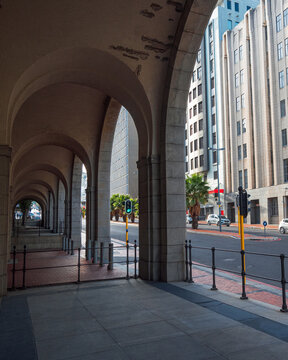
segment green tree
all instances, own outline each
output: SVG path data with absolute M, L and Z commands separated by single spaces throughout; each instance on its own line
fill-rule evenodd
M 194 174 L 191 176 L 186 176 L 186 205 L 192 218 L 192 228 L 197 230 L 198 226 L 198 217 L 200 214 L 200 204 L 205 204 L 207 201 L 209 193 L 209 187 L 206 181 L 204 181 L 201 174 Z
M 32 200 L 27 200 L 21 200 L 18 205 L 21 210 L 22 214 L 22 227 L 23 225 L 24 227 L 27 216 L 28 213 L 32 204 Z

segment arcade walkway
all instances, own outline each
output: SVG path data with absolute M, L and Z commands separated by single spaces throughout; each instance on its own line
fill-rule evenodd
M 24 292 L 9 293 L 2 301 L 0 308 L 0 359 L 43 360 L 65 359 L 86 360 L 99 359 L 103 360 L 140 359 L 173 359 L 214 360 L 218 359 L 245 360 L 286 359 L 288 349 L 288 315 L 280 312 L 271 307 L 264 307 L 251 302 L 242 301 L 225 295 L 207 290 L 200 286 L 183 283 L 147 283 L 140 280 L 114 281 L 31 289 Z

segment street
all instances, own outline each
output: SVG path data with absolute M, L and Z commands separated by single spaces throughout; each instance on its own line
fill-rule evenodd
M 216 268 L 234 271 L 239 273 L 241 271 L 240 240 L 226 235 L 222 237 L 217 226 L 210 226 L 201 224 L 198 229 L 205 230 L 213 230 L 213 233 L 197 232 L 191 232 L 191 225 L 187 225 L 187 240 L 191 240 L 192 246 L 199 247 L 206 247 L 210 250 L 206 250 L 194 248 L 192 254 L 193 262 L 196 262 L 207 265 L 211 265 L 211 247 L 218 249 L 239 251 L 239 253 L 233 252 L 216 251 Z M 288 234 L 281 235 L 275 230 L 270 230 L 265 234 L 279 239 L 275 241 L 267 240 L 256 241 L 258 240 L 245 240 L 245 251 L 265 254 L 274 254 L 278 257 L 259 255 L 246 254 L 246 272 L 250 275 L 256 275 L 269 278 L 280 279 L 280 260 L 279 255 L 283 253 L 288 256 Z M 121 222 L 117 223 L 111 221 L 111 237 L 125 242 L 125 223 Z M 135 239 L 138 241 L 138 225 L 129 223 L 129 242 L 133 243 Z M 245 230 L 245 234 L 250 234 L 260 236 L 264 235 L 263 230 L 253 229 Z M 280 287 L 281 283 L 263 279 L 254 279 Z M 222 231 L 235 233 L 239 230 L 235 227 L 224 227 Z M 286 269 L 286 274 L 288 274 L 288 260 L 285 261 Z

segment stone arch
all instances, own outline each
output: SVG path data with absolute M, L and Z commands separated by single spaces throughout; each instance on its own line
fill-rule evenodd
M 70 48 L 56 51 L 49 54 L 41 58 L 28 68 L 17 81 L 12 92 L 9 100 L 8 113 L 8 119 L 10 138 L 11 143 L 12 128 L 14 120 L 19 110 L 26 100 L 34 93 L 47 86 L 58 83 L 71 83 L 80 84 L 93 87 L 114 98 L 121 104 L 128 109 L 135 122 L 138 133 L 148 134 L 148 137 L 142 136 L 140 142 L 144 157 L 151 151 L 152 143 L 152 115 L 149 102 L 144 89 L 137 76 L 129 67 L 115 57 L 106 52 L 90 48 Z

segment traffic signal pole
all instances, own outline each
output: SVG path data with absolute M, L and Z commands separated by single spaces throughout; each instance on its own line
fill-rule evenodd
M 126 214 L 126 245 L 128 245 L 128 214 Z

